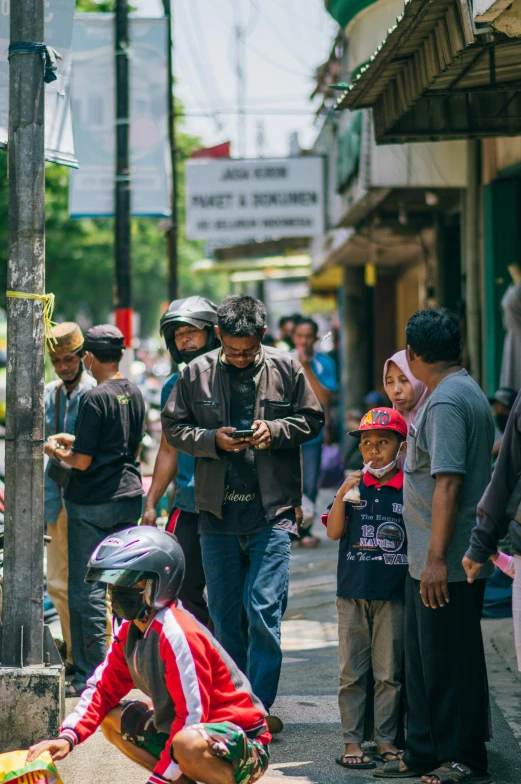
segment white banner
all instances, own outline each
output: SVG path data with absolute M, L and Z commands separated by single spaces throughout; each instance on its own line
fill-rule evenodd
M 72 92 L 73 127 L 79 170 L 70 174 L 69 210 L 72 218 L 114 215 L 115 141 L 115 93 L 114 18 L 112 14 L 78 14 L 74 22 Z M 168 84 L 167 45 L 167 19 L 130 17 L 130 84 L 131 88 L 130 115 L 132 214 L 136 216 L 166 217 L 170 216 L 167 88 Z
M 58 61 L 57 80 L 45 86 L 45 143 L 47 160 L 76 167 L 70 111 L 70 91 L 71 47 L 75 4 L 75 0 L 45 0 L 45 34 L 44 43 L 57 50 L 63 59 Z M 10 39 L 10 0 L 0 0 L 0 148 L 7 145 L 8 125 L 9 73 L 8 50 Z
M 211 161 L 189 161 L 186 168 L 186 188 L 187 232 L 190 239 L 218 240 L 221 236 L 237 243 L 285 237 L 313 237 L 324 233 L 324 162 L 322 157 L 294 157 L 288 158 L 242 160 L 226 159 Z

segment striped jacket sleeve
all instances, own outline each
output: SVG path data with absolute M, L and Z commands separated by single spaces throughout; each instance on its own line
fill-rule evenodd
M 134 686 L 124 655 L 123 649 L 129 629 L 129 622 L 124 622 L 118 631 L 117 636 L 109 650 L 105 659 L 88 681 L 87 686 L 73 712 L 64 720 L 60 733 L 60 737 L 65 738 L 74 745 L 84 741 L 95 732 L 111 709 L 117 706 L 121 700 Z
M 212 683 L 212 671 L 205 647 L 204 638 L 184 629 L 185 619 L 182 613 L 175 613 L 168 609 L 165 617 L 160 646 L 160 655 L 165 664 L 165 675 L 166 685 L 175 706 L 175 716 L 168 742 L 149 780 L 149 784 L 160 784 L 161 780 L 176 781 L 181 777 L 181 770 L 172 755 L 172 743 L 176 734 L 186 727 L 208 721 Z

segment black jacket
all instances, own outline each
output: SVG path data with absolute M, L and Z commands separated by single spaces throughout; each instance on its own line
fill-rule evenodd
M 506 513 L 515 486 L 521 474 L 521 392 L 516 399 L 507 423 L 498 457 L 491 480 L 478 506 L 477 513 L 477 523 L 471 534 L 470 546 L 466 555 L 474 561 L 480 563 L 485 563 L 489 556 L 497 551 L 498 542 L 510 532 L 514 553 L 521 555 L 521 525 Z
M 255 373 L 256 399 L 254 419 L 266 420 L 271 434 L 271 447 L 266 451 L 255 451 L 257 471 L 264 510 L 270 519 L 302 504 L 302 479 L 300 445 L 316 437 L 324 424 L 324 414 L 298 360 L 290 354 L 263 346 L 254 366 L 246 368 L 243 373 Z M 225 453 L 216 449 L 216 430 L 230 425 L 230 384 L 228 375 L 221 363 L 221 350 L 217 349 L 192 361 L 180 374 L 162 414 L 162 427 L 167 441 L 174 447 L 195 457 L 195 499 L 197 511 L 206 510 L 221 518 L 227 462 Z

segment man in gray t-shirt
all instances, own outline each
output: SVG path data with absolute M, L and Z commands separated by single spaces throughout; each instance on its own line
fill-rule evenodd
M 446 310 L 425 310 L 413 315 L 406 327 L 408 363 L 412 374 L 427 387 L 430 395 L 409 434 L 405 470 L 403 515 L 408 537 L 409 572 L 406 583 L 405 665 L 409 717 L 406 749 L 402 759 L 387 763 L 383 774 L 398 778 L 417 774 L 424 784 L 436 784 L 456 773 L 463 779 L 488 783 L 486 747 L 488 699 L 485 660 L 480 623 L 485 583 L 482 579 L 469 584 L 461 564 L 475 520 L 477 504 L 489 480 L 494 430 L 490 407 L 480 388 L 460 366 L 461 338 L 458 316 Z
M 491 471 L 491 453 L 494 436 L 494 427 L 489 403 L 480 388 L 464 369 L 444 377 L 421 410 L 416 422 L 416 431 L 409 434 L 405 470 L 404 499 L 404 514 L 409 546 L 409 570 L 412 577 L 419 581 L 426 563 L 432 530 L 432 518 L 433 498 L 439 473 L 462 477 L 458 500 L 456 517 L 445 557 L 448 573 L 448 583 L 467 580 L 461 561 L 468 547 L 471 532 L 475 524 L 477 505 L 490 479 Z M 494 568 L 490 563 L 490 569 L 483 571 L 483 576 L 488 576 Z

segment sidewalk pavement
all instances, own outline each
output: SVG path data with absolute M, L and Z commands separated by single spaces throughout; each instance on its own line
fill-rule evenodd
M 343 747 L 336 696 L 337 682 L 337 636 L 335 598 L 337 544 L 327 541 L 322 525 L 318 521 L 314 529 L 321 539 L 321 545 L 315 550 L 293 548 L 289 606 L 283 622 L 283 641 L 284 659 L 279 693 L 273 712 L 283 719 L 286 728 L 272 743 L 272 763 L 262 780 L 264 784 L 362 784 L 375 781 L 370 771 L 348 771 L 335 764 L 335 757 L 339 756 Z M 519 784 L 521 777 L 521 675 L 517 672 L 511 619 L 483 621 L 492 699 L 493 740 L 489 743 L 490 769 L 496 784 Z M 59 767 L 65 784 L 145 784 L 147 774 L 112 748 L 98 731 L 89 741 L 76 749 Z M 326 506 L 332 494 L 323 491 L 319 498 L 319 509 Z M 69 711 L 75 702 L 67 700 Z

